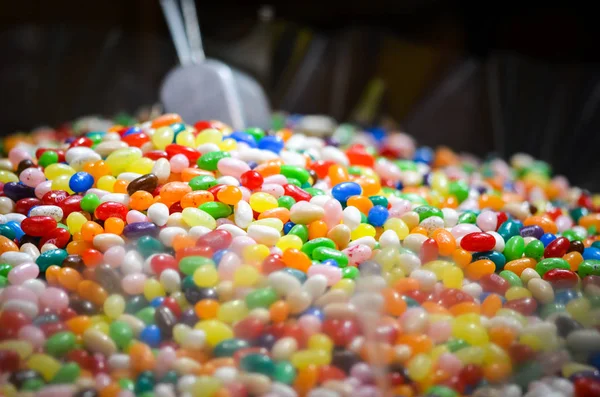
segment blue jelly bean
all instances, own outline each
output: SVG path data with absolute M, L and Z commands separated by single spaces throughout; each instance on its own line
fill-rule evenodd
M 165 298 L 163 297 L 157 297 L 153 299 L 152 300 L 150 303 L 151 306 L 155 308 L 159 307 L 164 301 Z
M 288 234 L 291 229 L 295 226 L 295 223 L 291 222 L 286 222 L 284 225 L 283 230 L 284 234 Z
M 174 123 L 170 125 L 171 128 L 174 132 L 176 138 L 178 134 L 186 130 L 186 127 L 184 123 Z
M 496 251 L 484 251 L 482 252 L 478 252 L 474 253 L 472 258 L 473 262 L 482 259 L 488 259 L 492 261 L 496 266 L 496 272 L 502 271 L 506 263 L 506 259 L 503 254 Z
M 554 234 L 548 233 L 546 233 L 542 235 L 539 240 L 543 243 L 544 247 L 546 247 L 553 241 L 557 238 Z
M 306 273 L 296 269 L 286 267 L 281 270 L 291 275 L 299 280 L 302 284 L 306 281 L 307 277 Z
M 599 369 L 600 369 L 600 352 L 597 352 L 589 356 L 588 363 L 591 365 Z
M 380 127 L 375 127 L 368 129 L 368 131 L 373 137 L 373 138 L 379 142 L 386 138 L 386 134 L 387 136 L 385 129 L 384 129 Z
M 253 161 L 248 161 L 247 163 L 250 169 L 255 169 L 258 165 L 259 164 Z
M 132 135 L 141 133 L 143 132 L 141 128 L 138 126 L 134 126 L 129 128 L 128 128 L 123 135 L 124 136 Z
M 354 196 L 361 195 L 362 191 L 361 187 L 358 183 L 352 182 L 343 182 L 334 186 L 332 190 L 332 194 L 334 198 L 344 204 L 350 197 Z
M 581 296 L 578 292 L 571 289 L 562 289 L 564 290 L 559 290 L 555 292 L 555 303 L 567 304 L 569 302 L 574 299 L 576 299 Z
M 84 192 L 91 188 L 94 183 L 94 179 L 92 175 L 86 172 L 77 172 L 70 177 L 69 184 L 70 189 L 76 192 Z
M 277 136 L 265 136 L 258 144 L 259 149 L 267 150 L 279 154 L 284 146 L 284 142 L 282 138 Z
M 322 321 L 324 320 L 324 314 L 321 309 L 320 309 L 316 307 L 310 307 L 301 314 L 302 315 L 310 315 L 314 316 L 318 318 Z
M 434 157 L 434 153 L 432 149 L 428 147 L 421 147 L 416 150 L 414 155 L 413 160 L 418 163 L 423 163 L 428 164 L 432 162 Z
M 151 347 L 159 347 L 161 340 L 161 332 L 157 325 L 152 324 L 145 327 L 141 332 L 139 336 L 140 340 L 145 343 Z
M 257 143 L 254 137 L 250 134 L 245 132 L 240 131 L 236 131 L 231 134 L 227 137 L 236 140 L 237 142 L 241 142 L 246 143 L 249 147 L 253 148 L 257 148 Z
M 339 267 L 339 265 L 337 261 L 333 259 L 327 259 L 322 262 L 323 265 L 327 265 L 335 267 Z
M 387 208 L 379 205 L 375 205 L 370 209 L 367 217 L 368 223 L 376 227 L 381 227 L 385 223 L 389 216 L 389 212 Z
M 5 223 L 5 225 L 12 229 L 12 230 L 15 234 L 15 238 L 18 239 L 19 239 L 26 234 L 22 231 L 20 224 L 15 221 L 10 221 Z
M 214 263 L 218 265 L 224 255 L 228 252 L 230 251 L 224 249 L 223 250 L 219 250 L 214 253 L 212 258 L 214 262 Z
M 587 247 L 589 248 L 585 248 L 583 252 L 583 256 L 584 260 L 592 259 L 596 260 L 600 260 L 600 249 L 595 247 Z

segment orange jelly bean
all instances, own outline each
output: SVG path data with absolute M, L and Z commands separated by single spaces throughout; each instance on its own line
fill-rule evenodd
M 368 197 L 364 196 L 351 196 L 347 201 L 347 206 L 353 206 L 355 207 L 364 214 L 366 215 L 373 206 L 372 202 Z
M 282 259 L 286 266 L 303 271 L 303 272 L 307 272 L 312 264 L 312 262 L 306 254 L 299 250 L 294 248 L 290 248 L 285 251 L 282 256 Z
M 496 267 L 494 263 L 490 260 L 486 259 L 481 259 L 467 265 L 466 270 L 466 276 L 472 280 L 478 280 L 485 275 L 494 273 Z
M 112 233 L 114 234 L 121 235 L 123 231 L 125 226 L 125 222 L 121 219 L 117 217 L 110 217 L 104 221 L 104 231 L 107 233 Z
M 137 191 L 132 195 L 130 196 L 130 200 L 129 205 L 132 209 L 140 211 L 144 211 L 148 209 L 153 203 L 153 197 L 151 193 L 144 191 Z
M 211 192 L 199 190 L 200 191 L 193 191 L 185 194 L 181 199 L 180 205 L 181 203 L 182 208 L 186 208 L 191 207 L 198 208 L 202 204 L 215 201 L 212 193 Z
M 543 229 L 545 233 L 550 233 L 555 234 L 558 232 L 558 228 L 554 222 L 550 219 L 546 217 L 542 216 L 531 216 L 526 218 L 523 224 L 526 226 L 538 225 Z
M 208 299 L 204 299 L 199 301 L 198 301 L 194 307 L 194 310 L 197 316 L 201 319 L 207 319 L 216 318 L 220 305 L 216 300 Z

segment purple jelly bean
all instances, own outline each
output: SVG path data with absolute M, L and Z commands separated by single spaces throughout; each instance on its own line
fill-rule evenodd
M 136 238 L 147 235 L 154 236 L 158 235 L 159 231 L 159 227 L 154 224 L 155 223 L 149 222 L 136 222 L 128 224 L 124 227 L 123 234 L 128 238 Z
M 4 195 L 12 200 L 16 202 L 21 199 L 26 198 L 35 197 L 35 189 L 31 187 L 25 185 L 21 183 L 9 182 L 4 185 Z
M 520 235 L 523 237 L 534 237 L 538 239 L 544 234 L 543 230 L 540 226 L 536 225 L 532 225 L 530 226 L 526 226 L 520 229 Z

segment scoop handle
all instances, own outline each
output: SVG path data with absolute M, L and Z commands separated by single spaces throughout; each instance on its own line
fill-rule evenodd
M 176 0 L 159 0 L 173 41 L 176 49 L 180 64 L 186 66 L 192 63 L 192 57 L 182 18 Z
M 182 10 L 187 36 L 187 38 L 191 52 L 192 62 L 197 63 L 203 62 L 206 59 L 203 46 L 200 28 L 196 9 L 195 0 L 182 0 Z

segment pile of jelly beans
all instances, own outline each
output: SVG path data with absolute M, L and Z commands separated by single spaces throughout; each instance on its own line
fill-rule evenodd
M 442 148 L 417 147 L 411 137 L 398 131 L 365 130 L 342 124 L 326 139 L 294 133 L 292 124 L 274 132 L 251 128 L 239 132 L 214 120 L 187 125 L 176 114 L 165 114 L 151 121 L 131 126 L 115 125 L 100 131 L 40 130 L 3 139 L 7 158 L 0 159 L 0 396 L 153 397 L 385 397 L 389 396 L 600 397 L 600 198 L 570 185 L 564 177 L 552 176 L 550 166 L 527 155 L 514 155 L 509 163 L 497 158 L 480 160 Z

